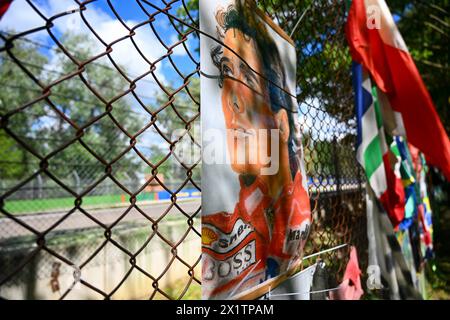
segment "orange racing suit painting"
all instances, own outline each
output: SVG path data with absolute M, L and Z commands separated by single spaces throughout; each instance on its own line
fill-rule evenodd
M 219 196 L 218 185 L 227 183 L 224 179 L 212 183 L 207 175 L 207 188 L 202 190 L 202 294 L 204 299 L 228 299 L 281 274 L 300 261 L 309 232 L 311 223 L 310 201 L 307 191 L 297 105 L 295 97 L 295 49 L 290 39 L 266 17 L 258 11 L 252 2 L 241 0 L 230 1 L 200 0 L 200 28 L 208 34 L 213 29 L 217 35 L 217 41 L 208 40 L 208 45 L 201 45 L 202 77 L 202 89 L 201 94 L 203 113 L 216 113 L 223 123 L 229 167 L 239 183 L 234 208 L 222 210 L 210 203 Z M 202 119 L 203 138 L 213 122 Z M 213 90 L 217 90 L 219 107 L 214 103 Z M 214 166 L 210 166 L 211 176 L 221 176 L 218 172 L 214 175 Z M 223 194 L 227 200 L 231 197 Z M 205 37 L 200 40 L 206 42 Z

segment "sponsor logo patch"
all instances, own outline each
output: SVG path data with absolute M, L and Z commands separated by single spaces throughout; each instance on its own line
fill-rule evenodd
M 294 254 L 300 251 L 302 242 L 306 241 L 309 233 L 310 227 L 310 220 L 305 220 L 301 225 L 295 228 L 288 228 L 284 245 L 283 252 L 286 254 Z
M 255 240 L 251 240 L 247 245 L 230 257 L 223 260 L 216 260 L 207 254 L 203 254 L 203 281 L 219 281 L 219 283 L 225 283 L 236 278 L 238 276 L 256 262 L 256 249 Z
M 219 238 L 218 237 L 218 236 L 214 231 L 207 227 L 203 227 L 202 230 L 202 237 L 201 235 L 202 240 L 202 244 L 206 245 L 210 245 Z
M 204 225 L 202 231 L 202 239 L 203 247 L 210 249 L 217 253 L 227 253 L 231 251 L 237 247 L 245 238 L 253 232 L 251 225 L 247 224 L 242 220 L 238 219 L 235 223 L 231 232 L 229 233 L 225 233 L 211 225 Z

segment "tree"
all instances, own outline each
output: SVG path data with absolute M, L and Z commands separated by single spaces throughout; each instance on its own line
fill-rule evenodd
M 199 148 L 195 143 L 200 143 L 199 128 L 199 116 L 200 108 L 199 104 L 200 98 L 200 83 L 199 78 L 192 77 L 188 79 L 189 83 L 186 88 L 180 91 L 173 96 L 173 103 L 166 94 L 162 92 L 158 94 L 156 98 L 158 109 L 162 109 L 157 115 L 157 122 L 156 124 L 166 137 L 173 142 L 182 137 L 174 133 L 183 134 L 182 138 L 184 143 L 188 142 L 192 142 L 191 147 L 193 151 Z M 193 163 L 185 163 L 173 155 L 158 167 L 158 172 L 164 175 L 168 182 L 178 182 L 186 180 L 187 176 L 187 170 L 179 163 L 182 162 L 188 167 L 193 166 Z M 164 144 L 156 144 L 152 145 L 152 155 L 151 159 L 152 163 L 157 163 L 165 157 L 170 150 Z M 200 167 L 198 164 L 192 171 L 192 180 L 198 184 L 200 181 Z M 173 84 L 168 87 L 168 92 L 176 92 Z M 174 146 L 180 147 L 180 143 Z
M 184 23 L 178 21 L 174 21 L 175 25 L 176 25 L 178 30 L 185 34 L 193 29 L 189 26 L 194 26 L 198 28 L 200 24 L 199 21 L 199 0 L 188 0 L 186 3 L 182 2 L 186 5 L 181 5 L 177 10 L 177 15 Z M 198 39 L 199 34 L 195 32 L 191 35 Z M 196 52 L 199 52 L 199 46 L 195 47 Z
M 12 48 L 1 53 L 0 64 L 0 84 L 2 88 L 0 95 L 0 113 L 2 120 L 10 130 L 26 142 L 32 143 L 26 137 L 27 132 L 34 124 L 33 118 L 26 113 L 22 112 L 11 112 L 36 98 L 36 90 L 40 89 L 38 85 L 24 73 L 24 71 L 16 64 L 11 56 L 23 62 L 23 66 L 31 70 L 38 80 L 43 77 L 42 73 L 43 67 L 48 61 L 46 57 L 39 53 L 32 44 L 17 41 Z M 31 170 L 33 155 L 28 152 L 13 139 L 4 129 L 0 129 L 0 180 L 17 179 L 22 178 Z M 42 116 L 43 112 L 36 112 L 38 116 Z M 33 65 L 28 63 L 33 61 Z
M 122 94 L 128 89 L 129 83 L 122 77 L 118 71 L 106 64 L 94 61 L 84 65 L 84 72 L 73 78 L 64 81 L 52 88 L 54 95 L 52 101 L 80 127 L 83 127 L 83 136 L 79 139 L 100 157 L 108 162 L 115 160 L 129 145 L 130 139 L 126 134 L 133 135 L 144 126 L 142 117 L 133 107 L 130 100 L 124 96 L 109 105 L 109 103 Z M 81 143 L 75 143 L 56 156 L 59 162 L 77 163 L 82 164 L 76 170 L 83 177 L 90 177 L 104 172 L 104 165 L 91 155 Z M 93 46 L 87 36 L 66 34 L 61 40 L 79 62 L 88 61 L 93 55 Z M 113 165 L 113 175 L 119 179 L 136 179 L 142 163 L 133 152 L 128 152 Z M 52 135 L 56 129 L 59 133 L 59 139 L 50 147 L 57 148 L 61 143 L 74 137 L 74 131 L 60 116 L 59 123 L 45 133 L 48 137 Z M 77 70 L 78 66 L 64 54 L 57 53 L 56 65 L 60 66 L 62 74 L 69 74 Z M 49 81 L 55 81 L 61 74 L 57 74 L 49 77 Z M 94 119 L 109 110 L 109 114 L 97 120 Z
M 19 63 L 4 53 L 1 60 L 0 81 L 4 87 L 0 95 L 0 111 L 3 117 L 9 111 L 30 103 L 32 104 L 9 117 L 7 127 L 10 132 L 21 139 L 28 147 L 33 149 L 42 156 L 52 155 L 49 159 L 49 171 L 61 179 L 73 179 L 72 174 L 76 175 L 87 184 L 96 180 L 105 170 L 105 165 L 89 152 L 86 147 L 108 163 L 117 159 L 130 143 L 130 139 L 126 133 L 133 135 L 143 126 L 143 122 L 128 98 L 122 98 L 110 103 L 113 99 L 126 91 L 129 86 L 128 82 L 113 68 L 99 62 L 82 63 L 93 56 L 93 45 L 86 36 L 81 35 L 65 34 L 59 39 L 82 67 L 81 73 L 60 81 L 59 80 L 77 71 L 78 65 L 59 49 L 55 51 L 50 64 L 47 54 L 43 54 L 40 46 L 32 43 L 15 40 L 10 53 Z M 38 170 L 38 159 L 18 144 L 9 133 L 2 130 L 0 136 L 2 159 L 11 162 L 11 166 L 2 166 L 1 179 L 22 179 Z M 133 152 L 128 152 L 114 163 L 112 173 L 117 179 L 136 179 L 143 163 Z M 22 65 L 39 80 L 43 87 L 50 85 L 50 96 L 37 102 L 33 101 L 42 94 L 42 88 L 37 84 L 18 66 Z M 80 129 L 79 131 L 65 119 L 63 115 Z M 109 114 L 101 118 L 97 118 L 107 110 Z M 116 123 L 120 124 L 121 130 Z

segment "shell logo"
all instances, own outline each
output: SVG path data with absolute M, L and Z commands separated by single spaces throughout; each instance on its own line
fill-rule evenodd
M 205 245 L 210 245 L 215 241 L 219 238 L 218 237 L 216 233 L 212 230 L 204 227 L 202 230 L 202 243 Z

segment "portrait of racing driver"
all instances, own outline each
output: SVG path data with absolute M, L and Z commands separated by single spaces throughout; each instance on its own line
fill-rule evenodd
M 221 108 L 227 133 L 226 142 L 232 170 L 238 174 L 240 187 L 238 200 L 233 212 L 219 212 L 202 216 L 202 288 L 204 298 L 227 298 L 238 289 L 242 291 L 280 274 L 301 258 L 303 247 L 307 238 L 311 222 L 311 214 L 309 198 L 304 186 L 301 165 L 301 134 L 296 119 L 295 102 L 287 91 L 285 70 L 276 43 L 267 31 L 267 27 L 246 3 L 238 0 L 235 4 L 217 10 L 218 36 L 224 44 L 211 47 L 211 58 L 219 73 L 218 85 L 221 89 Z

